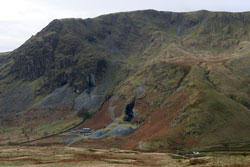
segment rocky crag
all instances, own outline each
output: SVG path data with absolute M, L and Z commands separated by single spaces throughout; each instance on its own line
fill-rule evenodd
M 54 20 L 45 28 L 12 52 L 0 54 L 0 137 L 1 143 L 17 143 L 59 133 L 81 123 L 77 128 L 90 128 L 95 131 L 90 137 L 76 135 L 71 145 L 93 145 L 99 147 L 117 147 L 127 149 L 163 150 L 204 149 L 244 149 L 248 148 L 247 142 L 250 136 L 250 43 L 249 39 L 250 23 L 250 13 L 235 13 L 200 11 L 185 13 L 162 12 L 151 10 L 111 14 L 91 19 L 68 19 Z M 73 137 L 62 134 L 60 141 L 64 141 Z

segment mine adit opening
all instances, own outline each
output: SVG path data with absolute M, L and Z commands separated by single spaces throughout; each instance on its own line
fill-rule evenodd
M 133 111 L 135 104 L 135 98 L 128 104 L 127 104 L 125 112 L 126 116 L 124 117 L 124 121 L 125 121 L 129 122 L 133 120 L 134 116 L 134 112 Z

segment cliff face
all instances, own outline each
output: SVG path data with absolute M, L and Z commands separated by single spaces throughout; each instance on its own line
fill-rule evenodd
M 250 69 L 249 43 L 250 13 L 231 13 L 200 11 L 187 13 L 160 12 L 151 10 L 125 13 L 120 13 L 101 16 L 93 19 L 70 19 L 54 20 L 40 32 L 33 36 L 21 46 L 12 52 L 0 55 L 0 116 L 2 126 L 9 127 L 21 126 L 27 128 L 31 126 L 38 127 L 30 135 L 38 135 L 45 132 L 37 124 L 49 125 L 49 133 L 54 133 L 55 129 L 59 131 L 71 122 L 83 117 L 87 119 L 81 126 L 98 130 L 92 136 L 92 138 L 110 136 L 129 136 L 124 139 L 124 144 L 118 144 L 121 148 L 161 149 L 180 149 L 190 147 L 199 147 L 235 141 L 243 141 L 249 137 L 250 113 Z M 58 119 L 56 125 L 50 123 Z M 2 136 L 8 135 L 5 131 Z M 237 139 L 232 134 L 238 135 Z M 20 120 L 15 123 L 16 119 Z
M 188 48 L 193 47 L 211 50 L 229 49 L 238 45 L 240 41 L 248 39 L 249 13 L 213 13 L 206 11 L 202 11 L 191 13 L 177 13 L 150 11 L 140 11 L 138 12 L 124 13 L 108 15 L 86 20 L 76 19 L 54 20 L 45 28 L 26 42 L 22 46 L 11 53 L 14 59 L 14 63 L 10 70 L 18 79 L 33 80 L 37 79 L 45 75 L 53 80 L 56 76 L 60 78 L 56 85 L 59 86 L 67 80 L 80 77 L 85 74 L 80 74 L 71 68 L 73 67 L 93 73 L 97 71 L 95 62 L 102 59 L 113 56 L 122 56 L 126 58 L 132 54 L 136 57 L 148 48 L 153 50 L 152 45 L 159 45 L 168 40 L 172 40 L 173 43 L 180 42 L 183 48 Z M 64 74 L 65 69 L 70 69 L 71 73 Z

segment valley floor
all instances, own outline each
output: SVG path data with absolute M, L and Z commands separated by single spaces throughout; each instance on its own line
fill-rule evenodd
M 178 167 L 193 166 L 224 167 L 246 167 L 250 166 L 250 158 L 249 153 L 226 153 L 228 154 L 222 153 L 208 153 L 200 157 L 184 157 L 177 155 L 166 153 L 149 153 L 133 151 L 114 149 L 88 149 L 84 148 L 64 147 L 29 147 L 25 146 L 21 147 L 6 146 L 2 146 L 0 149 L 0 166 L 8 167 L 9 166 L 42 167 L 90 167 L 94 166 L 101 167 L 120 167 L 141 166 L 156 167 L 160 166 L 165 167 Z

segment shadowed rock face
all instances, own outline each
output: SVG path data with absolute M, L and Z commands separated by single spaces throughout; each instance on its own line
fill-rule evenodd
M 88 93 L 89 95 L 93 90 L 94 89 L 96 82 L 95 84 L 95 79 L 93 75 L 94 74 L 88 74 L 87 79 Z
M 57 41 L 58 43 L 58 38 L 56 33 L 54 32 L 50 32 L 52 33 L 47 34 L 40 39 L 35 39 L 36 37 L 32 38 L 19 48 L 19 50 L 13 53 L 14 58 L 15 62 L 12 68 L 12 72 L 17 74 L 18 78 L 23 78 L 27 80 L 33 80 L 39 78 L 39 77 L 44 75 L 47 71 L 54 68 L 55 64 L 55 60 L 54 53 L 56 45 Z
M 54 20 L 45 28 L 35 36 L 33 36 L 20 47 L 16 50 L 11 53 L 13 55 L 14 59 L 14 63 L 11 70 L 12 72 L 17 74 L 17 77 L 26 79 L 27 80 L 33 80 L 38 78 L 44 74 L 55 66 L 55 60 L 54 53 L 58 44 L 59 37 L 58 34 L 61 30 L 63 25 L 62 24 L 59 20 Z

